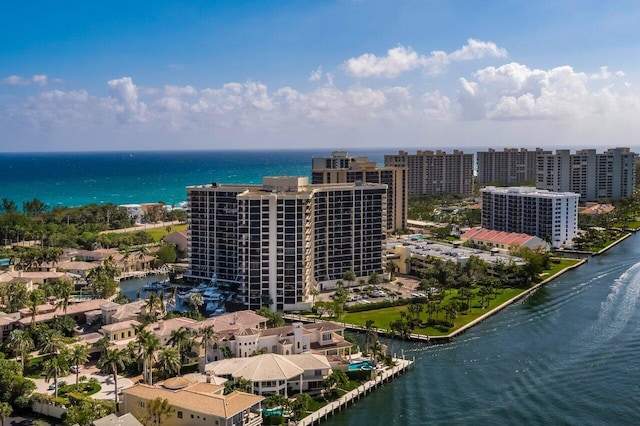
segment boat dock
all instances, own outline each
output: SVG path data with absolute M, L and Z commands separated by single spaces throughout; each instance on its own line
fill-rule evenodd
M 357 388 L 345 394 L 337 400 L 333 401 L 311 414 L 297 422 L 297 426 L 303 426 L 320 424 L 324 420 L 348 407 L 351 404 L 355 404 L 358 400 L 379 387 L 395 379 L 406 371 L 412 366 L 415 361 L 398 358 L 393 358 L 397 365 L 379 372 L 374 379 L 366 382 Z

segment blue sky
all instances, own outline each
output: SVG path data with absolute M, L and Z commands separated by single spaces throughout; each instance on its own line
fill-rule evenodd
M 0 151 L 28 151 L 271 148 L 463 148 L 471 146 L 633 146 L 640 131 L 640 78 L 640 3 L 636 1 L 367 1 L 204 1 L 178 2 L 157 0 L 152 2 L 95 1 L 91 2 L 0 2 Z

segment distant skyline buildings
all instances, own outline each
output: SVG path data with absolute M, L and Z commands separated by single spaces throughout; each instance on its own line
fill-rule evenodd
M 440 150 L 433 151 L 429 150 L 418 150 L 414 155 L 402 150 L 395 154 L 385 154 L 384 159 L 385 166 L 396 167 L 406 167 L 408 176 L 408 195 L 436 195 L 449 194 L 467 196 L 472 195 L 474 182 L 474 155 L 458 150 L 447 152 Z
M 505 148 L 501 150 L 492 148 L 485 151 L 479 151 L 476 153 L 477 171 L 476 183 L 480 185 L 493 184 L 498 184 L 506 186 L 517 186 L 526 182 L 533 184 L 537 179 L 538 154 L 550 154 L 552 151 L 539 148 L 531 150 L 524 148 Z
M 636 158 L 637 154 L 626 148 L 612 148 L 599 153 L 594 149 L 582 149 L 572 153 L 568 150 L 557 150 L 554 154 L 550 153 L 538 155 L 538 160 L 536 188 L 559 192 L 574 192 L 579 193 L 582 201 L 593 201 L 599 199 L 615 199 L 632 196 L 635 188 Z

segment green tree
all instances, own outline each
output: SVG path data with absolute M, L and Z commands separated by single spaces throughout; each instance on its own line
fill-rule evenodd
M 40 215 L 48 210 L 48 206 L 43 203 L 42 201 L 37 198 L 32 199 L 34 200 L 23 202 L 23 209 L 24 213 L 28 216 L 36 216 Z
M 385 269 L 390 275 L 390 279 L 392 282 L 395 278 L 395 274 L 398 270 L 399 268 L 396 262 L 392 260 L 388 260 L 385 264 Z
M 143 361 L 143 372 L 145 383 L 152 385 L 153 383 L 153 376 L 152 371 L 155 360 L 156 352 L 160 349 L 161 345 L 160 340 L 147 330 L 141 330 L 136 337 L 136 348 Z
M 351 287 L 352 283 L 356 281 L 356 276 L 353 270 L 348 270 L 343 274 L 342 279 L 343 280 L 349 283 L 348 287 Z
M 7 402 L 15 406 L 26 407 L 29 403 L 29 397 L 36 387 L 33 381 L 22 376 L 21 366 L 17 361 L 0 359 L 0 402 Z
M 56 304 L 56 308 L 61 308 L 64 314 L 66 315 L 71 296 L 73 292 L 74 288 L 74 284 L 69 279 L 62 278 L 58 280 L 54 288 L 54 295 L 58 298 L 58 302 Z
M 259 315 L 267 318 L 267 327 L 269 328 L 280 327 L 284 325 L 284 320 L 280 314 L 276 312 L 271 311 L 268 307 L 264 306 L 255 312 Z
M 75 372 L 76 378 L 76 386 L 78 385 L 79 377 L 80 367 L 88 361 L 89 355 L 88 346 L 84 344 L 75 344 L 69 354 L 69 362 L 73 365 L 78 367 Z
M 128 359 L 128 354 L 126 350 L 120 349 L 113 349 L 111 350 L 107 350 L 105 354 L 100 357 L 98 364 L 102 371 L 108 374 L 112 374 L 114 382 L 114 400 L 117 407 L 118 402 L 118 372 L 125 369 L 125 363 Z
M 0 402 L 0 417 L 1 425 L 4 426 L 4 422 L 5 418 L 7 418 L 12 414 L 13 410 L 12 406 L 9 403 L 5 402 Z
M 4 198 L 1 200 L 0 207 L 0 213 L 4 214 L 17 212 L 18 209 L 16 203 L 12 200 L 6 199 L 8 198 Z
M 192 346 L 194 345 L 194 341 L 192 333 L 182 326 L 181 328 L 171 331 L 170 337 L 167 343 L 176 348 L 178 351 L 181 360 L 184 359 L 185 353 L 190 351 Z
M 8 339 L 7 343 L 7 347 L 15 354 L 20 356 L 22 369 L 22 373 L 24 373 L 25 365 L 26 360 L 29 353 L 34 347 L 34 343 L 28 333 L 22 330 L 16 329 L 11 332 Z
M 58 377 L 68 374 L 69 370 L 68 361 L 66 357 L 62 354 L 58 354 L 58 356 L 53 357 L 44 362 L 43 370 L 45 374 L 45 380 L 47 383 L 53 378 L 55 389 L 55 397 L 59 396 L 58 395 Z
M 236 377 L 224 383 L 224 395 L 229 394 L 234 391 L 239 391 L 249 393 L 253 393 L 253 384 L 251 380 L 240 377 Z
M 177 254 L 174 246 L 166 244 L 162 244 L 156 253 L 157 262 L 161 265 L 169 263 L 175 263 L 177 258 Z
M 220 337 L 219 333 L 215 331 L 214 327 L 212 325 L 208 325 L 203 327 L 199 330 L 199 334 L 201 337 L 201 344 L 204 348 L 205 352 L 205 363 L 209 362 L 208 349 L 212 346 L 214 342 L 216 343 L 219 341 Z
M 291 411 L 293 415 L 293 420 L 300 420 L 306 416 L 310 405 L 312 401 L 312 399 L 308 394 L 304 393 L 300 393 L 295 396 L 295 399 L 291 405 Z
M 52 357 L 60 353 L 65 346 L 62 334 L 59 331 L 50 329 L 44 329 L 42 337 L 38 339 L 39 343 L 39 349 L 41 353 Z
M 204 300 L 202 294 L 198 292 L 194 292 L 189 295 L 189 300 L 188 298 L 189 303 L 193 308 L 197 312 L 201 306 L 204 305 Z
M 181 363 L 181 355 L 178 349 L 174 347 L 165 347 L 160 353 L 158 359 L 158 366 L 160 370 L 165 377 L 172 377 L 176 376 L 180 373 Z
M 167 399 L 158 397 L 148 402 L 146 412 L 142 419 L 143 426 L 157 426 L 161 425 L 163 421 L 168 419 L 172 415 L 174 410 Z

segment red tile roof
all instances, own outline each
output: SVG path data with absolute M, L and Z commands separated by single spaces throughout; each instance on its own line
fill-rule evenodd
M 461 236 L 461 239 L 483 241 L 488 243 L 499 244 L 509 246 L 520 246 L 525 244 L 533 238 L 532 236 L 522 233 L 511 233 L 502 231 L 490 230 L 482 228 L 473 228 Z

